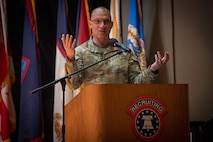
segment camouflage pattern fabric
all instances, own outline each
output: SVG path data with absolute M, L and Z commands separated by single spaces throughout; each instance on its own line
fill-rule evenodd
M 135 84 L 150 83 L 154 79 L 156 75 L 148 68 L 142 72 L 138 63 L 137 58 L 133 53 L 123 52 L 122 53 L 114 56 L 87 69 L 74 75 L 69 79 L 66 80 L 67 84 L 71 89 L 75 89 L 79 88 L 83 84 L 128 84 L 126 83 Z M 92 64 L 120 51 L 120 47 L 114 47 L 109 45 L 108 47 L 99 47 L 94 44 L 91 37 L 88 41 L 75 48 L 75 61 L 71 62 L 67 60 L 65 66 L 65 70 L 67 74 L 69 74 L 80 69 L 84 68 L 84 67 Z

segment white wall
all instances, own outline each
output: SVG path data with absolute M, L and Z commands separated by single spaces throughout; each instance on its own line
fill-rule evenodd
M 167 83 L 188 84 L 189 88 L 189 97 L 190 121 L 205 121 L 213 118 L 213 106 L 211 105 L 213 102 L 213 87 L 212 83 L 213 77 L 212 71 L 213 67 L 213 55 L 213 49 L 212 45 L 213 39 L 213 15 L 212 17 L 213 9 L 212 10 L 213 3 L 211 0 L 192 0 L 194 1 L 186 0 L 143 0 L 144 28 L 146 50 L 150 63 L 154 61 L 154 54 L 157 50 L 164 51 L 168 51 L 170 54 L 170 60 L 166 66 L 161 69 L 155 83 Z M 129 0 L 122 1 L 122 12 L 123 40 L 126 45 L 126 38 L 129 7 Z M 171 9 L 173 5 L 174 9 Z

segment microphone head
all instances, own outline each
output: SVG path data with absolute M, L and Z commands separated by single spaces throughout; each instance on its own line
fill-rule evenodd
M 114 47 L 117 45 L 114 43 L 118 42 L 116 39 L 112 38 L 109 40 L 109 44 Z

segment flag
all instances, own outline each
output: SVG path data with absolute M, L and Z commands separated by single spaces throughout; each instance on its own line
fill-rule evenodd
M 146 59 L 145 50 L 144 41 L 143 24 L 142 26 L 143 21 L 142 13 L 142 0 L 130 0 L 129 18 L 128 25 L 127 42 L 128 47 L 132 50 L 132 51 L 138 58 L 140 64 L 142 72 L 146 67 L 147 66 Z
M 88 0 L 80 0 L 78 3 L 77 13 L 76 24 L 76 32 L 75 30 L 76 35 L 75 35 L 77 42 L 76 41 L 76 46 L 77 46 L 87 41 L 87 39 L 88 41 L 91 35 L 91 32 L 88 24 L 90 19 L 90 14 L 89 9 Z M 75 90 L 73 90 L 74 96 L 75 96 L 80 92 L 80 88 L 79 88 Z
M 113 26 L 110 32 L 110 38 L 114 38 L 118 40 L 118 42 L 122 42 L 122 38 L 121 25 L 120 10 L 120 0 L 111 0 L 110 5 L 110 9 L 111 19 L 113 22 Z
M 38 44 L 38 33 L 37 29 L 35 1 L 33 0 L 26 0 L 26 7 L 24 20 L 23 41 L 22 53 L 21 68 L 21 84 L 20 105 L 19 120 L 18 141 L 21 142 L 26 141 L 41 142 L 42 140 L 43 129 L 42 106 L 42 99 L 41 92 L 35 92 L 34 94 L 30 94 L 31 91 L 41 86 L 40 59 L 40 52 Z
M 90 19 L 89 9 L 88 2 L 87 0 L 80 0 L 78 4 L 77 14 L 76 27 L 76 36 L 75 36 L 77 40 L 77 44 L 75 45 L 79 45 L 88 40 L 91 34 L 91 32 L 89 28 L 88 23 Z
M 62 34 L 66 34 L 68 32 L 67 27 L 67 22 L 66 17 L 67 19 L 67 13 L 66 4 L 64 0 L 58 0 L 58 8 L 57 23 L 57 27 L 56 48 L 56 54 L 55 75 L 55 79 L 58 79 L 64 76 L 65 76 L 65 70 L 66 54 L 62 44 L 61 39 Z M 63 104 L 63 95 L 62 88 L 61 84 L 56 84 L 55 86 L 54 105 L 53 132 L 54 142 L 58 142 L 62 140 L 62 135 L 63 135 L 62 131 L 63 119 L 63 110 L 66 105 L 78 94 L 80 90 L 79 89 L 75 90 L 70 90 L 66 85 L 64 96 L 65 94 L 64 107 Z M 84 42 L 89 39 L 90 33 L 89 26 L 88 28 L 89 12 L 88 4 L 87 0 L 80 0 L 78 4 L 77 16 L 76 29 L 76 34 L 75 36 L 77 40 L 77 44 L 75 45 L 78 45 Z
M 68 32 L 67 27 L 67 13 L 66 4 L 65 0 L 58 0 L 58 4 L 57 21 L 57 26 L 56 45 L 56 50 L 55 69 L 55 79 L 58 79 L 65 76 L 65 70 L 66 54 L 62 44 L 61 38 L 62 34 L 66 34 Z M 53 122 L 53 141 L 56 142 L 62 141 L 62 136 L 63 114 L 63 94 L 62 87 L 61 83 L 57 83 L 56 85 L 55 83 L 54 94 L 54 103 Z M 72 90 L 69 89 L 67 85 L 65 87 L 64 99 L 65 104 L 64 105 L 68 104 L 73 97 L 74 97 L 73 94 Z
M 0 79 L 1 90 L 0 97 L 0 141 L 10 141 L 10 135 L 16 128 L 16 115 L 12 96 L 11 91 L 11 86 L 15 81 L 15 76 L 12 58 L 10 49 L 7 37 L 7 22 L 6 5 L 6 1 L 2 0 L 0 2 L 0 16 L 1 14 L 0 23 L 0 62 L 1 66 Z

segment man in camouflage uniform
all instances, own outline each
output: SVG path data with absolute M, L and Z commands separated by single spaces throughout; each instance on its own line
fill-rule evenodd
M 169 56 L 167 52 L 164 53 L 164 57 L 163 58 L 158 50 L 155 56 L 155 62 L 142 72 L 138 63 L 137 58 L 132 52 L 123 52 L 120 54 L 114 56 L 105 61 L 99 63 L 85 70 L 74 75 L 69 79 L 67 79 L 67 84 L 71 89 L 75 89 L 79 88 L 83 84 L 114 84 L 135 83 L 133 84 L 150 83 L 154 79 L 162 65 L 166 64 L 169 59 Z M 98 7 L 92 11 L 91 15 L 91 19 L 89 22 L 89 26 L 92 31 L 92 35 L 89 40 L 75 48 L 76 39 L 73 40 L 73 35 L 62 35 L 62 42 L 67 54 L 67 61 L 65 65 L 65 69 L 67 74 L 69 74 L 75 71 L 83 68 L 94 63 L 112 55 L 121 50 L 119 47 L 113 47 L 110 43 L 109 34 L 111 29 L 113 25 L 110 14 L 109 10 L 103 7 Z

